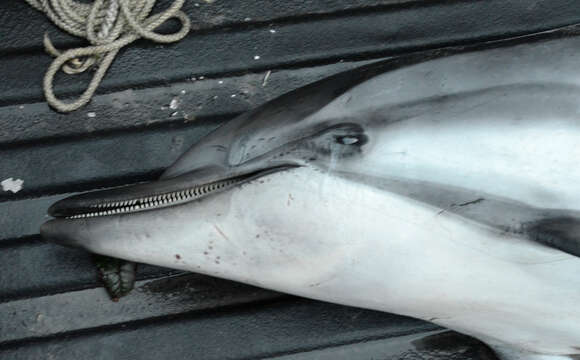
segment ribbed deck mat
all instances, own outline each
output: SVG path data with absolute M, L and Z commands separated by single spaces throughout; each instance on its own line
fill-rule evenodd
M 142 40 L 121 52 L 90 105 L 70 115 L 54 113 L 43 101 L 41 81 L 51 58 L 44 53 L 40 40 L 47 30 L 58 48 L 67 48 L 80 42 L 61 34 L 40 14 L 21 1 L 13 0 L 0 3 L 0 179 L 23 179 L 23 189 L 16 194 L 0 191 L 0 359 L 247 359 L 270 358 L 297 359 L 488 359 L 488 349 L 473 340 L 414 319 L 301 299 L 217 279 L 149 266 L 140 266 L 136 291 L 116 304 L 110 301 L 100 286 L 88 253 L 46 243 L 37 235 L 49 204 L 72 193 L 154 179 L 183 151 L 220 124 L 283 93 L 329 75 L 372 60 L 420 50 L 506 38 L 551 29 L 580 22 L 580 2 L 573 0 L 363 0 L 246 0 L 186 1 L 185 10 L 193 20 L 194 29 L 183 42 L 161 47 Z M 59 95 L 80 93 L 88 79 L 89 74 L 73 77 L 58 77 L 56 90 Z M 177 110 L 168 106 L 175 98 Z M 169 2 L 159 1 L 160 9 Z

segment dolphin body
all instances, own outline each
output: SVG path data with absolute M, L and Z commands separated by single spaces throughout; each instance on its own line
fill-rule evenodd
M 49 211 L 56 218 L 42 225 L 42 236 L 53 241 L 128 260 L 202 273 L 314 299 L 401 314 L 430 321 L 480 339 L 492 347 L 503 360 L 580 359 L 580 115 L 580 38 L 577 30 L 568 30 L 469 49 L 449 49 L 411 55 L 379 62 L 323 80 L 287 94 L 225 124 L 189 150 L 155 182 L 76 196 L 56 203 Z

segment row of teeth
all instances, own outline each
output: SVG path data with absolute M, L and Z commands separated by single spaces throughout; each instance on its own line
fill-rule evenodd
M 168 193 L 130 200 L 97 204 L 90 206 L 97 211 L 80 214 L 68 217 L 72 219 L 87 218 L 133 212 L 139 210 L 149 209 L 184 201 L 192 200 L 234 184 L 241 181 L 241 179 L 233 179 L 209 184 L 177 192 Z

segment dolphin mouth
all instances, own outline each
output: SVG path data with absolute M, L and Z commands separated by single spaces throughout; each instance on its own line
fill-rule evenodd
M 281 165 L 239 174 L 208 182 L 196 183 L 185 176 L 143 184 L 134 185 L 108 190 L 96 191 L 74 196 L 58 201 L 49 208 L 48 214 L 55 218 L 71 220 L 128 214 L 173 206 L 197 200 L 251 181 L 270 174 L 298 167 L 298 165 Z

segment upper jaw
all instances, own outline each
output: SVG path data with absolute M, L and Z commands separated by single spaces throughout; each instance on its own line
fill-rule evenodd
M 57 202 L 50 207 L 48 211 L 49 215 L 56 218 L 77 219 L 116 215 L 132 213 L 172 206 L 196 200 L 266 175 L 298 166 L 294 164 L 270 164 L 270 166 L 246 166 L 242 168 L 226 169 L 219 167 L 208 167 L 187 173 L 173 178 L 163 179 L 153 182 L 122 187 L 109 190 L 96 191 L 67 198 Z

